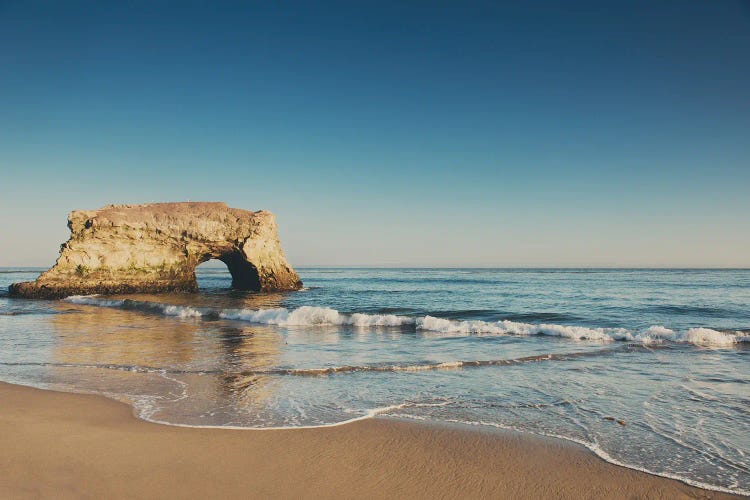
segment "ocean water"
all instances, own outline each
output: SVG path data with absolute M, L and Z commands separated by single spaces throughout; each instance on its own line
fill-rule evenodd
M 141 418 L 175 425 L 268 428 L 336 425 L 371 416 L 464 423 L 559 437 L 583 444 L 608 461 L 714 489 L 750 494 L 750 270 L 462 269 L 299 269 L 306 288 L 300 292 L 261 294 L 232 291 L 227 270 L 203 267 L 198 270 L 200 294 L 72 297 L 58 302 L 8 298 L 7 284 L 36 278 L 40 269 L 0 269 L 0 381 L 67 391 L 97 393 L 130 403 Z

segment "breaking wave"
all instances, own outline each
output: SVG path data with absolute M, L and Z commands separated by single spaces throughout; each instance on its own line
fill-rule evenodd
M 750 336 L 740 331 L 720 331 L 703 327 L 691 328 L 685 331 L 675 331 L 660 325 L 655 325 L 641 331 L 635 331 L 624 328 L 602 328 L 541 323 L 535 324 L 506 320 L 493 321 L 445 319 L 428 315 L 416 317 L 387 314 L 345 313 L 326 307 L 304 306 L 290 310 L 283 308 L 257 309 L 223 309 L 201 308 L 127 299 L 104 299 L 97 296 L 71 296 L 64 300 L 75 304 L 126 309 L 184 318 L 224 319 L 284 327 L 295 326 L 330 326 L 349 325 L 357 327 L 411 327 L 416 330 L 454 336 L 476 335 L 481 336 L 526 336 L 539 335 L 601 342 L 626 341 L 650 344 L 666 342 L 687 343 L 699 346 L 727 347 L 744 342 L 750 342 Z

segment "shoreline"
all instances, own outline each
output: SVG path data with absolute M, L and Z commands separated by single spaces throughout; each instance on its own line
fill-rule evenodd
M 335 426 L 299 429 L 276 429 L 259 432 L 231 429 L 189 427 L 155 423 L 137 418 L 131 406 L 103 396 L 52 391 L 0 382 L 0 471 L 0 496 L 16 498 L 47 497 L 65 498 L 98 497 L 304 497 L 347 498 L 362 496 L 371 498 L 414 497 L 616 498 L 629 497 L 693 498 L 743 498 L 734 494 L 699 488 L 686 483 L 607 462 L 583 446 L 563 439 L 455 424 L 427 423 L 373 417 Z

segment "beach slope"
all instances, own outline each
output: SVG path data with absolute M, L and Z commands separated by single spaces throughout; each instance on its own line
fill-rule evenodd
M 585 449 L 562 441 L 503 432 L 494 432 L 397 421 L 376 418 L 328 428 L 260 431 L 179 428 L 136 420 L 128 406 L 102 397 L 45 391 L 0 383 L 0 498 L 413 498 L 729 498 L 733 496 L 694 488 L 682 483 L 608 464 Z

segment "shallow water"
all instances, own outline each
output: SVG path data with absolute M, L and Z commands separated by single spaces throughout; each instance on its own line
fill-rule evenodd
M 562 437 L 584 444 L 609 461 L 701 485 L 746 494 L 750 492 L 750 270 L 420 269 L 300 269 L 305 291 L 265 295 L 229 291 L 230 278 L 225 269 L 199 268 L 200 294 L 112 297 L 75 297 L 62 301 L 31 301 L 6 297 L 10 282 L 34 279 L 39 270 L 0 268 L 0 380 L 39 387 L 104 394 L 131 403 L 142 418 L 179 425 L 267 428 L 332 425 L 375 414 L 425 420 L 463 422 Z

